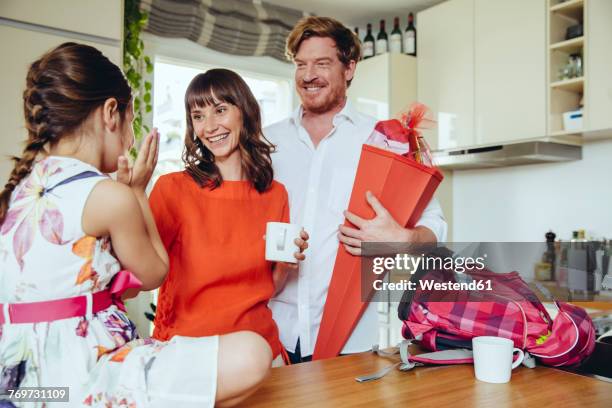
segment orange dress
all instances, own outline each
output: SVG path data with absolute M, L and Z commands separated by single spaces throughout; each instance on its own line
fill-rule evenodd
M 281 352 L 278 330 L 267 305 L 274 292 L 271 262 L 265 260 L 265 242 L 263 238 L 267 221 L 289 222 L 288 195 L 283 185 L 275 181 L 267 191 L 260 195 L 248 181 L 225 181 L 216 189 L 202 188 L 185 172 L 177 172 L 160 177 L 150 195 L 150 204 L 161 237 L 169 255 L 170 265 L 168 276 L 160 288 L 153 337 L 165 341 L 176 335 L 197 337 L 224 334 L 242 330 L 255 331 L 269 342 L 275 357 Z

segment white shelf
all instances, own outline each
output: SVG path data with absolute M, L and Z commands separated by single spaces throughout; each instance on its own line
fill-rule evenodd
M 575 92 L 582 93 L 584 89 L 584 77 L 578 77 L 580 78 L 575 78 L 564 80 L 553 82 L 550 85 L 551 89 L 556 90 L 561 90 Z
M 575 20 L 583 20 L 584 0 L 572 0 L 557 4 L 556 4 L 550 8 L 551 12 L 556 13 Z
M 580 136 L 582 133 L 582 131 L 572 131 L 560 130 L 558 131 L 554 131 L 550 133 L 551 138 L 552 137 L 567 136 L 571 136 L 575 135 L 576 136 Z
M 582 50 L 584 46 L 584 37 L 583 36 L 572 39 L 555 43 L 549 46 L 551 51 L 556 51 L 563 52 L 568 54 L 572 54 L 578 52 Z

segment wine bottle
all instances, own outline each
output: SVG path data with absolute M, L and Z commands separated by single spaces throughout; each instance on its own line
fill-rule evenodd
M 359 28 L 357 27 L 354 28 L 354 33 L 358 42 L 361 44 L 361 40 L 359 36 Z M 361 60 L 363 59 L 363 55 L 360 55 L 359 60 Z M 362 51 L 363 53 L 363 50 Z
M 372 25 L 368 23 L 367 26 L 367 32 L 365 38 L 364 36 L 363 45 L 363 58 L 366 59 L 371 57 L 374 56 L 375 52 L 374 38 L 372 34 Z
M 402 53 L 402 38 L 403 36 L 399 26 L 399 17 L 394 17 L 394 26 L 392 31 L 390 35 L 389 48 L 390 53 Z
M 375 50 L 376 55 L 384 54 L 384 53 L 388 52 L 388 38 L 387 34 L 385 30 L 385 20 L 383 19 L 384 20 L 380 20 L 380 29 L 377 38 Z
M 404 33 L 404 40 L 403 44 L 404 48 L 404 53 L 409 55 L 416 56 L 416 29 L 414 25 L 414 17 L 413 13 L 410 13 L 408 19 L 408 25 Z

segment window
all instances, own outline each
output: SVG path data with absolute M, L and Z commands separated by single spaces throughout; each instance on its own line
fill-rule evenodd
M 159 159 L 155 177 L 174 171 L 178 171 L 184 168 L 181 158 L 186 128 L 186 117 L 184 105 L 184 98 L 185 92 L 190 82 L 196 75 L 214 67 L 207 65 L 191 65 L 156 59 L 154 73 L 153 126 L 157 127 L 161 135 Z M 292 109 L 292 85 L 289 79 L 281 77 L 270 76 L 235 70 L 246 81 L 261 107 L 263 127 L 289 117 Z

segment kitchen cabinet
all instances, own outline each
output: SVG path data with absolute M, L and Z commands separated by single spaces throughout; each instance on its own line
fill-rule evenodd
M 395 116 L 417 100 L 416 81 L 416 58 L 402 54 L 386 53 L 359 62 L 354 78 L 348 91 L 348 97 L 354 105 L 358 111 L 381 120 L 385 120 Z
M 417 19 L 418 23 L 417 93 L 419 101 L 431 108 L 437 123 L 436 128 L 424 131 L 424 135 L 430 143 L 433 149 L 445 149 L 475 144 L 474 121 L 474 0 L 451 0 L 420 12 Z
M 474 20 L 474 62 L 475 144 L 488 144 L 509 142 L 514 140 L 546 136 L 546 39 L 546 0 L 475 0 Z
M 585 61 L 586 89 L 585 95 L 587 111 L 586 124 L 588 132 L 599 132 L 604 136 L 612 136 L 612 43 L 612 1 L 606 0 L 586 0 L 586 39 L 587 53 Z
M 586 58 L 585 35 L 570 39 L 566 39 L 566 30 L 570 27 L 584 21 L 584 0 L 572 0 L 561 3 L 557 0 L 548 0 L 547 4 L 548 22 L 548 33 L 547 37 L 548 49 L 548 131 L 554 135 L 565 135 L 569 133 L 582 132 L 585 128 L 586 118 L 581 119 L 584 124 L 571 132 L 564 129 L 563 118 L 563 112 L 579 110 L 581 104 L 585 102 L 583 98 L 585 90 L 585 75 L 581 74 L 575 77 L 569 78 L 562 77 L 561 73 L 568 64 L 570 55 L 579 54 Z M 586 109 L 589 104 L 585 104 Z
M 612 37 L 612 2 L 604 0 L 573 0 L 562 2 L 556 0 L 548 0 L 549 24 L 548 42 L 549 46 L 549 103 L 550 107 L 548 116 L 550 133 L 554 135 L 581 134 L 587 138 L 594 133 L 611 135 L 612 123 L 612 75 L 612 53 L 609 42 Z M 582 74 L 571 78 L 564 78 L 559 76 L 572 55 L 580 54 L 583 70 Z M 582 107 L 582 125 L 572 129 L 564 128 L 563 113 L 578 110 Z M 577 38 L 566 39 L 566 29 L 581 23 L 583 24 L 583 34 Z
M 527 139 L 544 139 L 580 143 L 585 140 L 612 136 L 612 53 L 609 42 L 612 37 L 612 2 L 605 0 L 450 0 L 419 13 L 419 48 L 417 88 L 419 100 L 431 107 L 438 122 L 436 130 L 425 132 L 435 149 L 455 149 L 475 146 L 505 144 Z M 567 79 L 559 79 L 559 72 L 571 55 L 582 54 L 583 75 Z M 569 131 L 564 128 L 563 113 L 579 109 L 582 104 L 584 116 L 582 127 Z M 566 40 L 566 29 L 582 22 L 585 28 L 582 36 Z
M 452 0 L 421 12 L 418 16 L 419 25 L 418 92 L 419 100 L 431 106 L 435 113 L 438 124 L 435 130 L 428 132 L 437 149 L 448 149 L 487 144 L 501 143 L 521 139 L 539 137 L 546 135 L 546 32 L 544 23 L 546 19 L 546 0 Z

